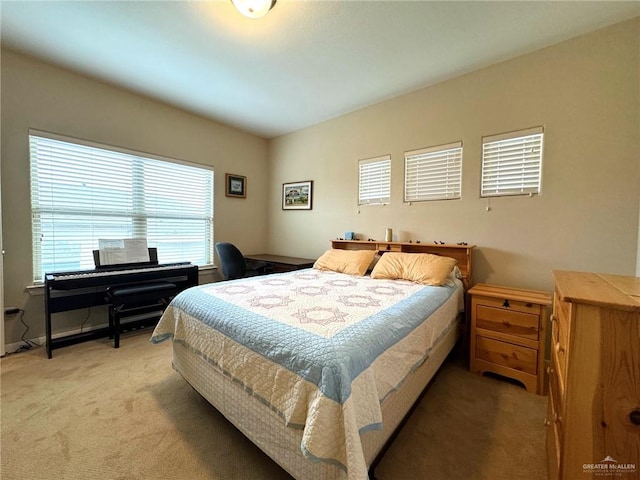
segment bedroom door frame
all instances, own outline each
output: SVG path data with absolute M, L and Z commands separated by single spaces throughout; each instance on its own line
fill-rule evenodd
M 5 324 L 4 291 L 3 273 L 4 269 L 3 263 L 4 253 L 2 238 L 2 210 L 1 189 L 0 185 L 0 311 L 1 316 L 0 327 L 0 356 L 4 356 L 6 352 L 5 345 L 5 336 L 4 332 Z M 1 158 L 0 160 L 0 183 L 1 185 Z

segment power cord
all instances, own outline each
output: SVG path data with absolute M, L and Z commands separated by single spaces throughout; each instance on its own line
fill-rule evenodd
M 81 323 L 80 327 L 80 331 L 82 334 L 86 323 L 89 319 L 91 315 L 91 307 L 88 307 L 86 315 L 84 319 Z
M 12 313 L 16 313 L 19 315 L 18 318 L 20 322 L 25 328 L 25 329 L 21 337 L 23 344 L 19 347 L 13 352 L 10 352 L 13 354 L 22 352 L 27 351 L 35 347 L 43 346 L 31 340 L 25 338 L 30 328 L 24 321 L 23 317 L 24 317 L 24 309 L 17 309 L 17 312 L 10 312 Z
M 24 343 L 18 347 L 15 351 L 11 352 L 7 352 L 7 354 L 14 354 L 19 353 L 30 350 L 35 347 L 40 347 L 44 345 L 44 343 L 40 344 L 34 341 L 25 338 L 27 334 L 30 329 L 29 325 L 24 322 L 24 310 L 14 307 L 5 309 L 5 314 L 13 315 L 18 314 L 18 319 L 22 324 L 25 328 L 21 337 L 21 341 Z M 80 326 L 80 331 L 83 331 L 86 323 L 90 317 L 91 313 L 91 308 L 89 307 L 86 315 Z

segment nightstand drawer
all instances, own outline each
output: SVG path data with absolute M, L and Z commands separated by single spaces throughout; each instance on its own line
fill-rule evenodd
M 495 340 L 480 336 L 475 336 L 475 357 L 482 360 L 533 375 L 537 375 L 538 351 L 534 349 Z
M 479 304 L 502 309 L 519 312 L 527 314 L 538 315 L 540 314 L 540 305 L 529 302 L 515 300 L 511 298 L 503 297 L 499 297 L 479 296 L 475 298 Z
M 476 306 L 476 328 L 484 329 L 534 340 L 538 340 L 539 334 L 539 315 L 525 313 L 507 308 L 496 308 L 482 304 Z

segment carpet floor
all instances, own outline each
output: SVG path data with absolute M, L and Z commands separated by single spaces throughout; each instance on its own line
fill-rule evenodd
M 291 480 L 290 476 L 249 441 L 187 384 L 171 367 L 171 343 L 153 345 L 148 341 L 152 331 L 148 329 L 123 335 L 120 349 L 113 349 L 107 340 L 88 342 L 56 350 L 52 359 L 48 360 L 43 347 L 4 357 L 0 362 L 0 477 L 4 480 L 86 480 L 147 480 Z M 455 355 L 449 358 L 376 470 L 378 480 L 542 480 L 547 478 L 543 424 L 546 411 L 546 398 L 528 393 L 520 387 L 500 380 L 472 375 Z

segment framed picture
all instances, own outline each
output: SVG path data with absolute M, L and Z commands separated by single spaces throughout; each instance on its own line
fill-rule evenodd
M 312 181 L 299 181 L 301 182 L 283 183 L 282 200 L 282 210 L 310 210 L 312 207 Z
M 225 194 L 226 196 L 231 197 L 246 198 L 246 176 L 237 175 L 231 174 L 225 174 L 225 185 L 226 183 Z

